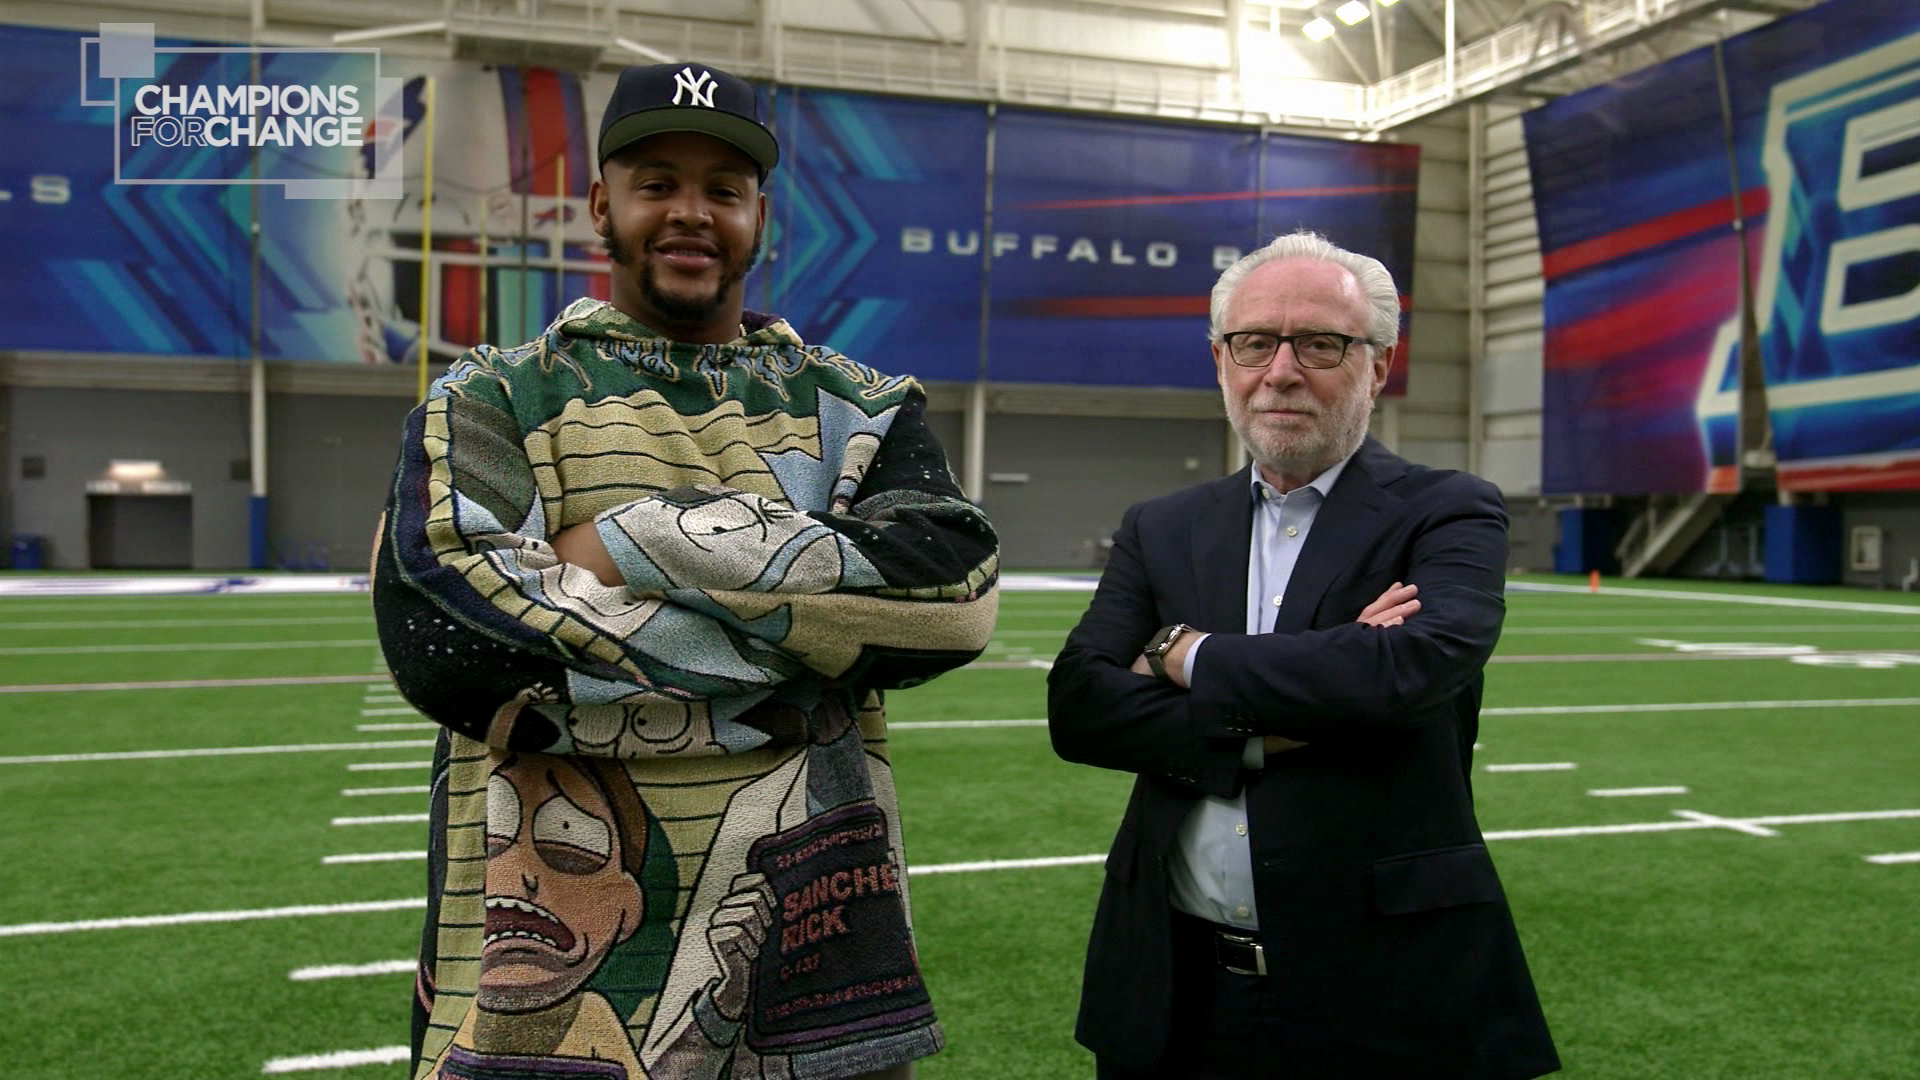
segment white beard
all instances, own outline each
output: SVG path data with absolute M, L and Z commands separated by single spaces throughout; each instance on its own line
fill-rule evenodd
M 1232 428 L 1249 449 L 1252 459 L 1269 472 L 1291 476 L 1314 476 L 1353 453 L 1365 438 L 1374 402 L 1367 383 L 1356 379 L 1346 394 L 1328 405 L 1314 400 L 1261 399 L 1259 393 L 1239 403 L 1225 396 L 1226 411 Z M 1283 405 L 1311 411 L 1312 423 L 1306 431 L 1290 432 L 1259 426 L 1253 408 Z

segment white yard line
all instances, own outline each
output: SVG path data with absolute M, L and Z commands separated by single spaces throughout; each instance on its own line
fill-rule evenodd
M 1699 592 L 1604 585 L 1598 595 L 1605 597 L 1647 597 L 1673 600 L 1730 603 L 1843 611 L 1887 613 L 1920 617 L 1920 604 L 1900 604 L 1828 600 L 1735 593 Z M 1519 593 L 1589 593 L 1589 586 L 1540 583 L 1509 583 L 1509 591 Z
M 388 795 L 418 795 L 431 794 L 431 785 L 409 785 L 374 788 L 350 788 L 341 790 L 342 797 L 358 797 Z
M 387 762 L 351 763 L 346 766 L 348 771 L 381 771 L 392 770 L 429 769 L 432 765 L 432 761 L 410 761 L 406 762 Z
M 1084 865 L 1102 862 L 1106 858 L 1105 853 L 1100 854 L 950 863 L 909 867 L 909 876 L 948 873 L 958 873 Z
M 1573 705 L 1482 708 L 1481 716 L 1578 715 L 1647 713 L 1765 709 L 1885 707 L 1903 707 L 1920 706 L 1920 697 L 1896 697 L 1861 699 L 1802 699 L 1603 705 Z
M 1904 852 L 1902 853 L 1892 853 L 1864 856 L 1865 861 L 1880 865 L 1889 865 L 1909 863 L 1920 863 L 1920 852 Z
M 0 631 L 89 630 L 124 629 L 158 629 L 255 626 L 296 626 L 316 624 L 364 624 L 370 621 L 369 615 L 259 618 L 130 620 L 74 621 L 68 622 L 22 622 L 0 623 Z
M 343 865 L 367 863 L 424 860 L 428 853 L 423 850 L 354 853 L 326 856 L 321 859 L 322 865 Z
M 370 639 L 328 639 L 319 641 L 182 643 L 3 647 L 0 652 L 3 656 L 183 652 L 279 650 L 349 647 L 359 648 L 376 643 Z
M 330 820 L 332 826 L 354 826 L 411 823 L 423 823 L 430 820 L 430 815 L 426 813 L 406 813 L 398 814 L 367 816 L 354 816 L 336 817 Z
M 1629 797 L 1686 794 L 1690 791 L 1687 786 L 1655 786 L 1631 788 L 1605 789 L 1589 789 L 1586 794 L 1597 797 Z
M 1740 634 L 1856 633 L 1869 634 L 1882 633 L 1912 635 L 1917 631 L 1911 624 L 1889 625 L 1877 624 L 1853 625 L 1835 624 L 1813 625 L 1741 626 L 1731 627 L 1725 624 L 1714 626 L 1619 626 L 1615 625 L 1577 626 L 1504 627 L 1500 633 L 1503 638 L 1533 635 L 1595 635 L 1616 634 L 1639 635 L 1662 635 L 1674 633 L 1728 634 L 1736 631 Z
M 403 1063 L 409 1060 L 411 1052 L 408 1046 L 401 1045 L 359 1050 L 341 1051 L 305 1056 L 276 1058 L 265 1061 L 261 1070 L 263 1074 L 272 1074 L 363 1066 L 367 1065 Z
M 367 742 L 177 749 L 0 757 L 0 765 L 18 765 L 230 756 L 265 754 L 344 751 L 405 748 L 410 749 L 432 748 L 433 740 L 394 740 Z
M 40 922 L 0 926 L 0 937 L 25 936 L 86 931 L 130 929 L 184 925 L 235 922 L 418 909 L 426 908 L 425 897 L 392 900 L 355 902 L 324 905 L 304 905 L 242 910 L 189 912 L 165 915 L 137 916 L 64 922 Z
M 116 918 L 61 923 L 43 922 L 0 926 L 0 937 L 285 918 L 426 908 L 425 898 L 396 900 Z M 1920 818 L 1920 809 L 1888 810 L 1764 816 L 1724 817 L 1703 814 L 1681 820 L 1486 832 L 1486 840 L 1503 840 L 1627 834 L 1750 826 L 1827 823 Z M 910 868 L 910 875 L 971 872 L 1090 865 L 1104 861 L 1105 853 L 1081 855 L 923 865 Z M 328 863 L 414 860 L 425 859 L 424 850 L 335 856 L 326 857 Z M 1906 861 L 1909 855 L 1881 857 Z M 1920 851 L 1909 857 L 1920 862 Z
M 988 719 L 984 720 L 959 720 L 913 721 L 893 723 L 888 724 L 888 730 L 944 729 L 986 728 L 1007 727 L 1044 727 L 1048 722 L 1043 719 Z
M 436 730 L 440 725 L 431 721 L 425 722 L 410 722 L 363 724 L 355 725 L 355 731 L 366 733 L 416 731 Z
M 1520 763 L 1488 764 L 1483 766 L 1483 771 L 1491 773 L 1509 773 L 1532 772 L 1565 771 L 1577 769 L 1577 762 L 1548 762 L 1546 763 Z
M 307 981 L 323 979 L 356 977 L 411 972 L 417 968 L 417 960 L 391 960 L 358 965 L 324 965 L 299 968 L 289 972 L 289 979 L 295 981 Z
M 1776 837 L 1780 834 L 1777 829 L 1772 829 L 1736 819 L 1731 819 L 1692 810 L 1677 809 L 1673 811 L 1675 816 L 1688 820 L 1698 821 L 1711 826 L 1726 828 L 1751 835 L 1766 837 Z
M 125 682 L 97 682 L 46 684 L 0 685 L 0 693 L 35 693 L 179 689 L 233 688 L 320 685 L 370 682 L 385 676 L 355 675 L 338 675 Z
M 410 706 L 402 706 L 394 707 L 384 707 L 362 708 L 359 714 L 363 717 L 391 716 L 419 715 L 418 710 Z

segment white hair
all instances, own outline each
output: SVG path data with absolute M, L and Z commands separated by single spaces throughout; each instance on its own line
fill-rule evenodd
M 1260 266 L 1277 259 L 1310 258 L 1336 264 L 1353 274 L 1368 304 L 1368 339 L 1377 348 L 1390 348 L 1398 341 L 1400 314 L 1399 293 L 1390 273 L 1379 260 L 1337 247 L 1320 234 L 1306 230 L 1277 237 L 1266 245 L 1242 257 L 1222 273 L 1211 292 L 1210 305 L 1209 340 L 1218 343 L 1222 338 L 1227 308 L 1234 294 L 1249 274 Z

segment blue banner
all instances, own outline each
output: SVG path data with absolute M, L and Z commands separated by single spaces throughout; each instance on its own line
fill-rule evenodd
M 1730 492 L 1740 489 L 1738 395 L 1744 296 L 1750 296 L 1781 487 L 1791 491 L 1920 487 L 1920 217 L 1920 9 L 1861 0 L 1836 0 L 1709 47 L 1531 112 L 1525 122 L 1546 281 L 1542 484 L 1544 492 Z
M 986 241 L 993 255 L 989 320 L 990 378 L 999 381 L 1202 387 L 1215 385 L 1206 342 L 1207 296 L 1218 273 L 1254 244 L 1257 234 L 1257 133 L 1245 130 L 1200 128 L 1002 108 L 995 123 L 993 229 Z

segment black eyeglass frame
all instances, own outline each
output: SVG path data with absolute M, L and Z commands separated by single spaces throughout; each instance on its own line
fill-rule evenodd
M 1352 336 L 1330 331 L 1313 331 L 1290 335 L 1285 335 L 1256 329 L 1233 331 L 1222 335 L 1221 340 L 1228 353 L 1230 360 L 1238 366 L 1255 369 L 1268 366 L 1282 343 L 1293 349 L 1296 363 L 1306 368 L 1325 370 L 1340 367 L 1353 344 L 1374 345 L 1372 339 Z M 1324 337 L 1339 339 L 1342 343 L 1341 355 L 1331 363 L 1324 364 L 1309 362 L 1301 353 L 1296 344 L 1300 338 Z M 1240 360 L 1234 339 L 1257 335 L 1277 340 L 1274 350 L 1263 362 L 1247 363 Z

